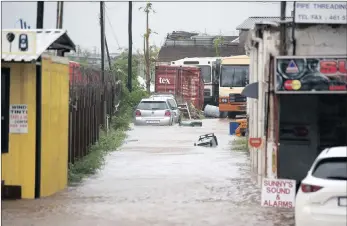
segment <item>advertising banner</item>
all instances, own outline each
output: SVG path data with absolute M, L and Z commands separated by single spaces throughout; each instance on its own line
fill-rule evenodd
M 295 2 L 294 11 L 294 15 L 295 15 L 294 19 L 295 23 L 316 24 L 347 24 L 347 12 L 346 14 L 347 6 L 347 2 L 343 1 L 337 2 L 330 2 L 332 1 L 327 2 L 313 1 L 312 2 L 304 1 L 303 2 L 299 1 L 300 2 Z
M 261 202 L 261 206 L 265 207 L 280 208 L 294 208 L 295 206 L 296 180 L 278 179 L 263 178 L 262 185 Z
M 322 93 L 320 94 L 347 93 L 347 57 L 309 57 L 287 56 L 281 56 L 276 58 L 275 65 L 275 92 L 281 94 L 315 94 Z

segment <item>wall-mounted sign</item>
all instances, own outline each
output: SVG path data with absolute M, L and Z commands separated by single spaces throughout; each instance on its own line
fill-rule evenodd
M 295 23 L 320 24 L 347 24 L 347 2 L 325 2 L 313 1 L 311 2 L 295 2 L 295 17 L 294 19 Z
M 260 138 L 249 138 L 249 145 L 250 147 L 258 149 L 261 148 L 262 144 L 262 139 Z
M 281 56 L 276 58 L 275 67 L 275 79 L 276 93 L 291 94 L 296 93 L 300 94 L 335 93 L 347 93 L 347 57 L 309 57 L 287 56 Z
M 13 31 L 2 31 L 2 54 L 21 55 L 35 55 L 36 53 L 36 32 L 32 31 L 24 30 L 15 30 Z
M 261 206 L 265 207 L 284 208 L 293 208 L 295 205 L 296 182 L 295 180 L 276 179 L 270 179 L 264 178 L 262 182 L 262 183 Z
M 13 105 L 10 105 L 10 109 L 9 116 L 10 120 L 9 121 L 9 132 L 12 133 L 20 133 L 18 134 L 28 133 L 28 112 L 27 105 L 25 104 L 17 104 Z

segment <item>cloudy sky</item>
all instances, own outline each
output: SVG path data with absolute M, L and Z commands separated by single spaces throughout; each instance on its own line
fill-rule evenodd
M 235 28 L 250 16 L 280 16 L 280 2 L 153 2 L 153 7 L 157 13 L 150 16 L 150 28 L 157 33 L 152 36 L 151 43 L 159 46 L 163 43 L 167 33 L 178 30 L 204 32 L 211 34 L 235 35 Z M 64 2 L 64 15 L 63 28 L 68 30 L 68 33 L 76 45 L 92 50 L 100 48 L 100 35 L 99 18 L 100 2 Z M 110 52 L 118 52 L 118 48 L 127 48 L 128 42 L 128 2 L 106 2 L 106 14 L 105 23 L 106 35 L 109 46 Z M 2 2 L 2 28 L 20 28 L 19 18 L 23 18 L 33 29 L 36 25 L 36 2 L 8 2 Z M 145 1 L 133 2 L 133 49 L 143 48 L 143 35 L 145 32 L 145 14 L 139 8 L 146 5 Z M 55 28 L 56 24 L 56 2 L 45 2 L 44 28 Z M 292 9 L 292 3 L 287 3 L 287 16 Z

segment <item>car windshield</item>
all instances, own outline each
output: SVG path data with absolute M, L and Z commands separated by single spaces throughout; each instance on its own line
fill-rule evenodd
M 312 174 L 315 177 L 324 179 L 341 180 L 347 180 L 347 166 L 346 161 L 347 163 L 347 157 L 343 157 L 345 158 L 329 158 L 321 160 L 316 166 Z
M 249 66 L 237 66 L 224 65 L 221 69 L 220 86 L 223 87 L 244 87 L 248 78 L 249 70 Z
M 211 76 L 211 67 L 207 65 L 198 65 L 198 66 L 201 70 L 201 74 L 203 78 L 205 84 L 206 83 L 210 83 L 212 81 Z
M 166 103 L 167 102 L 161 101 L 144 101 L 140 103 L 137 108 L 140 110 L 163 110 L 168 109 L 168 107 Z

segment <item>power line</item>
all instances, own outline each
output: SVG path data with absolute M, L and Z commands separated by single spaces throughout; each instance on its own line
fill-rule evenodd
M 111 28 L 112 33 L 114 38 L 115 39 L 119 49 L 121 49 L 120 45 L 119 44 L 118 39 L 113 27 L 111 22 L 108 16 L 107 9 L 106 11 L 107 7 L 106 6 L 105 13 L 106 17 L 109 24 Z

